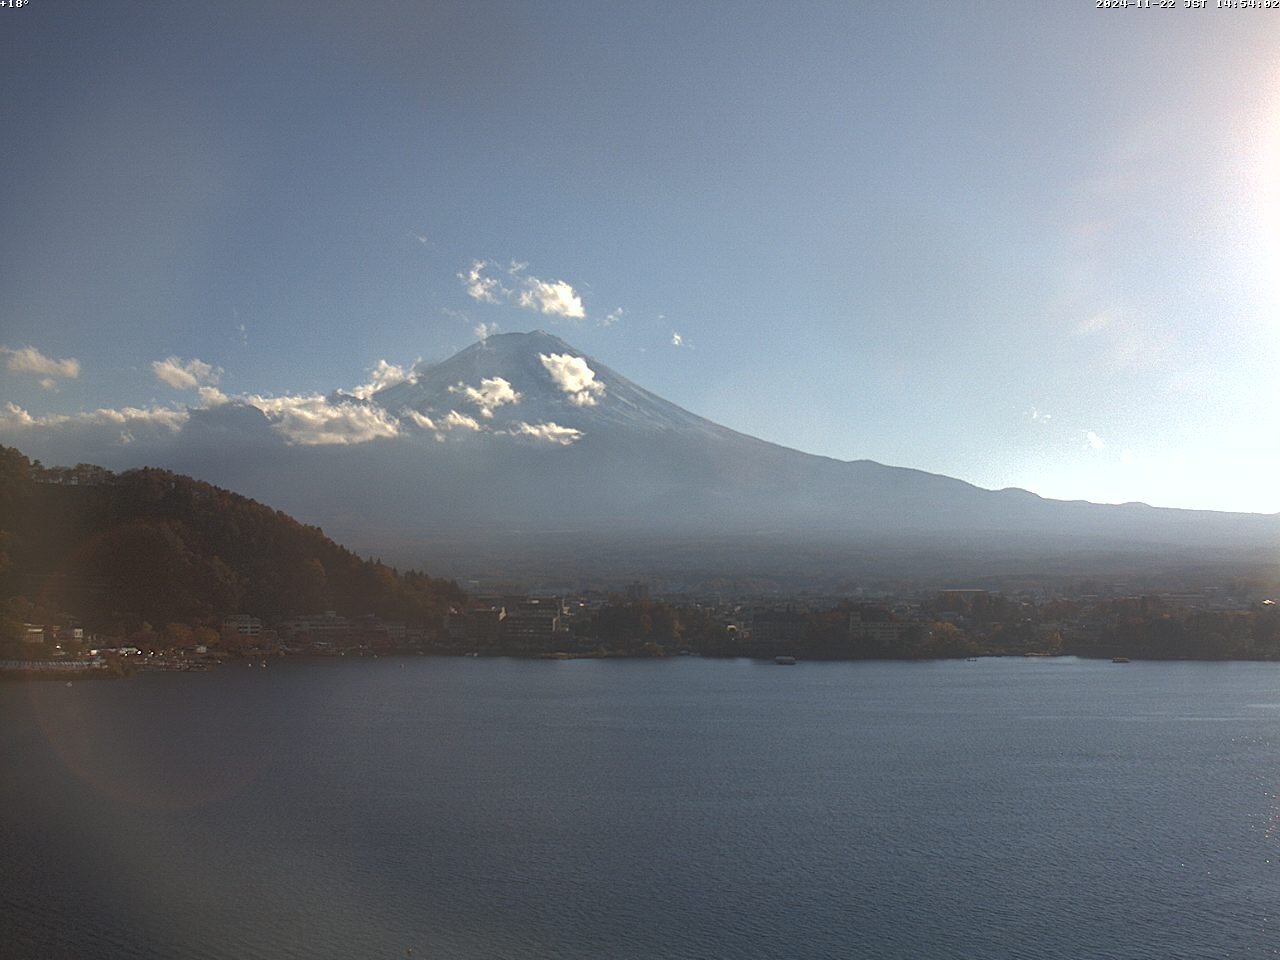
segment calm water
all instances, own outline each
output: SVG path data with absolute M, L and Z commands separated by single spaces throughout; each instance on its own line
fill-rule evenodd
M 1093 958 L 1268 957 L 1280 955 L 1280 665 L 1104 663 L 1030 659 L 904 664 L 802 664 L 791 668 L 741 661 L 538 662 L 464 659 L 387 660 L 229 668 L 205 675 L 148 675 L 124 682 L 0 686 L 0 956 L 127 958 L 461 958 Z

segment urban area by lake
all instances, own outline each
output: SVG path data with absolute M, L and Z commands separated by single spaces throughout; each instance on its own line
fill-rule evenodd
M 66 614 L 42 619 L 34 606 L 22 641 L 7 644 L 11 659 L 0 659 L 0 676 L 118 675 L 143 670 L 192 670 L 244 659 L 262 664 L 284 656 L 361 656 L 427 654 L 538 657 L 659 657 L 681 655 L 840 660 L 1069 655 L 1155 659 L 1280 659 L 1280 609 L 1270 586 L 1246 583 L 1177 590 L 1134 591 L 1129 585 L 1086 581 L 1073 589 L 1029 589 L 1013 592 L 973 588 L 915 589 L 898 593 L 859 590 L 854 596 L 729 596 L 721 594 L 651 595 L 649 585 L 637 582 L 624 589 L 533 596 L 509 592 L 479 592 L 461 598 L 446 612 L 410 623 L 374 615 L 344 616 L 330 610 L 270 622 L 248 614 L 226 616 L 217 629 L 180 623 L 116 633 L 88 633 Z

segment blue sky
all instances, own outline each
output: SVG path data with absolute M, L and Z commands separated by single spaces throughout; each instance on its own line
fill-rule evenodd
M 991 487 L 1021 486 L 1052 497 L 1280 512 L 1275 418 L 1280 404 L 1280 10 L 1099 10 L 1084 0 L 1051 4 L 375 3 L 134 4 L 36 1 L 0 12 L 0 116 L 5 162 L 0 184 L 0 418 L 52 421 L 92 410 L 196 405 L 195 382 L 231 395 L 304 395 L 367 382 L 376 363 L 444 359 L 486 330 L 549 329 L 647 388 L 726 426 L 815 453 L 923 468 Z M 189 377 L 161 375 L 173 356 Z

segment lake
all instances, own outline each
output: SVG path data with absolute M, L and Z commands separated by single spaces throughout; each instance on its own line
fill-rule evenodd
M 584 958 L 1089 958 L 1272 957 L 1280 950 L 1280 663 L 1131 663 L 1032 658 L 906 663 L 802 663 L 792 668 L 743 660 L 524 661 L 502 659 L 389 658 L 225 666 L 207 674 L 147 674 L 130 680 L 0 685 L 1 955 L 17 958 Z

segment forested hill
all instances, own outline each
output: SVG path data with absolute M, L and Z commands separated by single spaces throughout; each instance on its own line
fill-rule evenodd
M 186 476 L 155 469 L 134 470 L 116 475 L 99 467 L 45 468 L 12 448 L 0 447 L 0 601 L 22 596 L 44 610 L 75 615 L 91 630 L 119 632 L 174 622 L 214 626 L 228 613 L 248 613 L 268 621 L 329 609 L 348 615 L 371 614 L 416 624 L 431 620 L 463 597 L 455 584 L 414 571 L 400 572 L 379 562 L 364 560 L 326 537 L 323 532 L 255 501 Z

